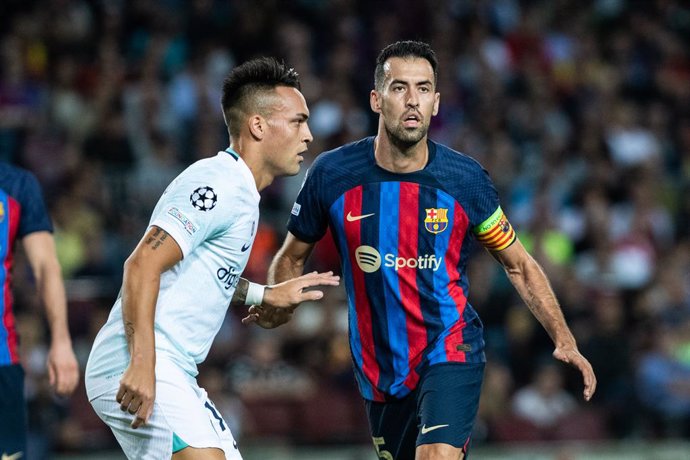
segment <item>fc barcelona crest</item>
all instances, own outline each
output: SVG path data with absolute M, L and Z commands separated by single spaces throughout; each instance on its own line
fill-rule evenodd
M 426 214 L 425 222 L 425 226 L 426 230 L 434 234 L 437 234 L 442 232 L 447 228 L 448 224 L 448 220 L 447 216 L 448 208 L 425 208 Z

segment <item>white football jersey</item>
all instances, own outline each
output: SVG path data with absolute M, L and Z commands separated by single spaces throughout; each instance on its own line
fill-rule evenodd
M 171 360 L 191 376 L 197 375 L 197 364 L 204 360 L 221 325 L 241 274 L 247 263 L 258 225 L 260 196 L 254 179 L 248 167 L 236 153 L 229 149 L 213 157 L 198 161 L 186 169 L 168 186 L 155 207 L 149 225 L 162 228 L 176 241 L 183 253 L 183 260 L 162 274 L 155 314 L 155 346 L 157 358 Z M 129 356 L 122 319 L 122 300 L 120 295 L 114 304 L 107 321 L 95 339 L 87 365 L 85 378 L 89 399 L 96 397 L 119 383 L 120 377 L 129 363 Z

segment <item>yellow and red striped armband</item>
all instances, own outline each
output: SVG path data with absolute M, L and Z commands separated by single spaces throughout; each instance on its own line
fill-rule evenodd
M 499 251 L 504 249 L 511 245 L 516 239 L 516 234 L 500 207 L 498 207 L 496 211 L 487 219 L 482 223 L 475 227 L 473 231 L 479 242 L 487 249 L 493 251 Z

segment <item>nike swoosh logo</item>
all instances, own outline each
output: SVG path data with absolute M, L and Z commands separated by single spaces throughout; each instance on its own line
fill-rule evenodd
M 245 252 L 250 248 L 251 244 L 249 243 L 246 244 L 241 247 L 241 252 Z
M 438 425 L 427 427 L 424 425 L 421 430 L 421 434 L 425 434 L 432 431 L 449 426 L 448 424 L 444 424 L 442 425 Z
M 16 453 L 9 455 L 5 453 L 4 452 L 0 458 L 2 460 L 17 460 L 23 457 L 23 452 L 16 452 Z
M 376 214 L 374 213 L 367 214 L 356 216 L 352 216 L 350 211 L 348 213 L 345 219 L 349 222 L 353 222 L 372 216 Z

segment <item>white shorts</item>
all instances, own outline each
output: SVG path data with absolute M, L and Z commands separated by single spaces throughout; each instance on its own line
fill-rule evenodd
M 120 409 L 120 405 L 116 400 L 117 387 L 110 391 L 93 399 L 91 403 L 98 416 L 110 427 L 128 459 L 154 460 L 167 459 L 172 457 L 174 435 L 189 446 L 196 448 L 218 448 L 224 451 L 226 459 L 235 460 L 242 460 L 234 438 L 227 424 L 208 397 L 206 391 L 198 386 L 195 379 L 170 362 L 160 360 L 156 366 L 156 395 L 152 415 L 146 424 L 136 429 L 131 427 L 134 416 Z

